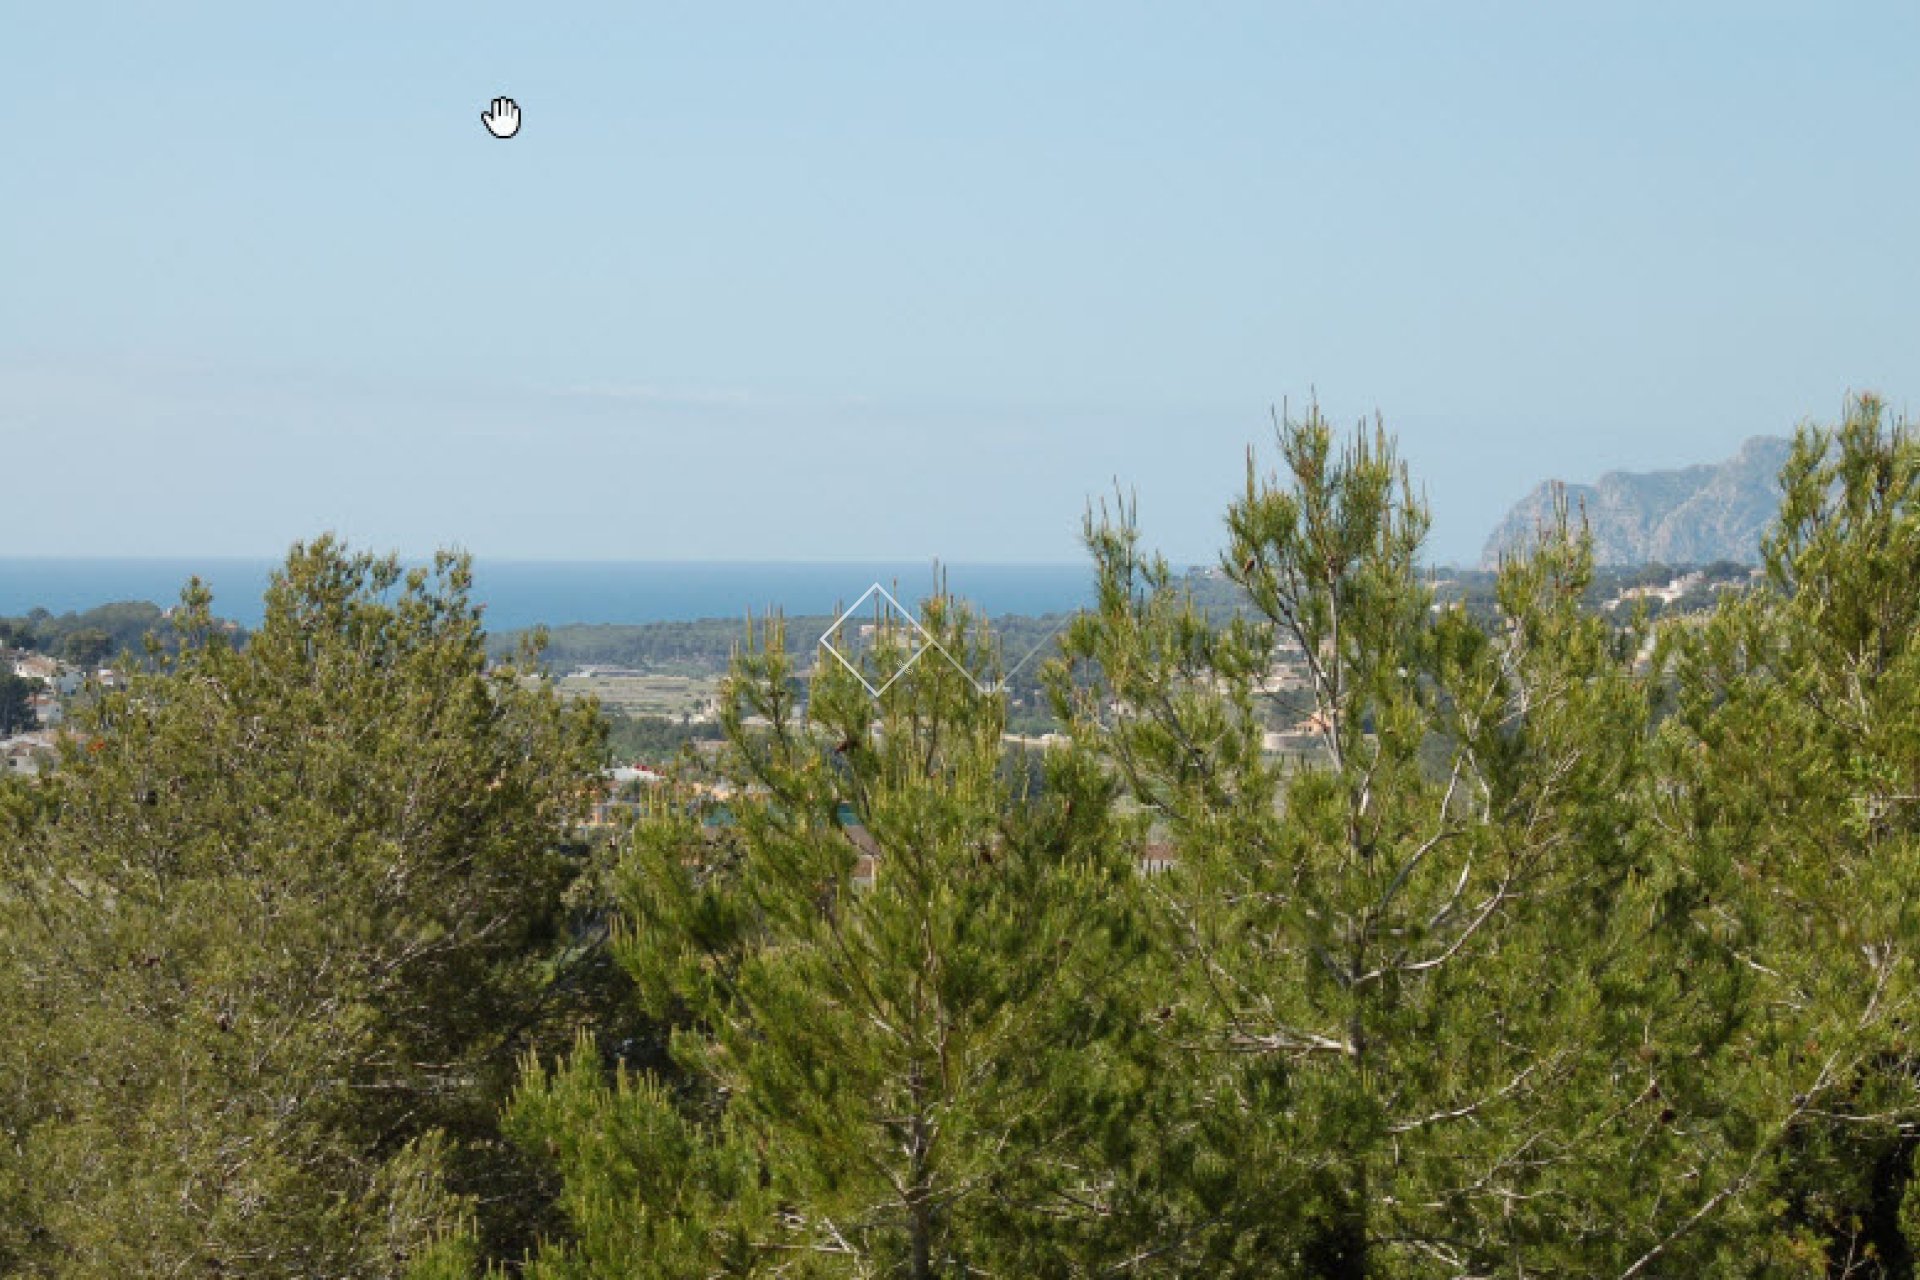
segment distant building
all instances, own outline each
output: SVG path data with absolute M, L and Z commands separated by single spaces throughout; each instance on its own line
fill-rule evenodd
M 0 742 L 0 773 L 17 778 L 33 778 L 50 769 L 53 758 L 50 739 L 43 735 L 20 735 Z
M 1309 685 L 1307 671 L 1301 666 L 1275 664 L 1265 677 L 1256 681 L 1254 687 L 1257 692 L 1271 694 L 1305 690 Z
M 53 658 L 37 654 L 28 654 L 17 658 L 13 662 L 13 670 L 16 675 L 27 678 L 45 680 L 50 682 L 60 676 L 61 664 Z
M 1002 742 L 1007 745 L 1027 747 L 1036 747 L 1046 750 L 1062 748 L 1069 746 L 1072 740 L 1069 735 L 1056 732 L 1050 732 L 1036 736 L 1031 736 L 1006 733 L 1002 735 Z
M 855 819 L 848 821 L 843 817 L 842 829 L 857 852 L 850 879 L 856 889 L 869 889 L 874 885 L 880 854 L 879 846 L 867 828 Z M 843 814 L 848 812 L 843 805 Z
M 1658 600 L 1664 605 L 1673 603 L 1691 590 L 1703 586 L 1706 575 L 1701 571 L 1694 571 L 1673 578 L 1663 586 L 1641 586 L 1624 589 L 1614 600 L 1607 603 L 1606 608 L 1614 609 L 1630 601 L 1644 599 Z
M 1145 847 L 1136 863 L 1136 867 L 1139 873 L 1149 875 L 1163 873 L 1177 867 L 1178 860 L 1170 843 L 1163 842 L 1150 842 Z

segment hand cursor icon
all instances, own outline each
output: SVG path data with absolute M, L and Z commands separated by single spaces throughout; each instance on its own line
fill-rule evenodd
M 520 126 L 520 109 L 511 98 L 498 97 L 493 100 L 491 109 L 482 113 L 481 118 L 485 126 L 494 137 L 504 139 L 514 137 Z

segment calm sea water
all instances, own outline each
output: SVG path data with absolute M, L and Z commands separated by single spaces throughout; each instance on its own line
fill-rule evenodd
M 474 596 L 484 604 L 487 629 L 496 632 L 543 624 L 634 623 L 740 617 L 776 606 L 790 615 L 824 615 L 851 604 L 877 581 L 909 608 L 934 589 L 932 563 L 742 563 L 475 561 Z M 117 601 L 141 600 L 169 606 L 189 578 L 197 574 L 212 587 L 216 613 L 254 627 L 261 619 L 261 596 L 277 561 L 225 559 L 0 559 L 0 615 L 21 615 L 39 606 L 57 614 Z M 992 615 L 1036 615 L 1072 610 L 1092 601 L 1090 565 L 945 565 L 949 590 Z

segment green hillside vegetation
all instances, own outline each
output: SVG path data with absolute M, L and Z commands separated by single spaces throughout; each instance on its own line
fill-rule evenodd
M 531 674 L 575 661 L 483 638 L 463 558 L 413 573 L 325 540 L 293 550 L 251 643 L 236 646 L 189 591 L 174 654 L 78 710 L 85 729 L 42 783 L 0 782 L 0 1275 L 454 1277 L 1299 1277 L 1912 1277 L 1916 1259 L 1920 992 L 1920 438 L 1869 396 L 1794 441 L 1758 580 L 1729 565 L 1690 581 L 1671 618 L 1606 604 L 1678 573 L 1597 574 L 1590 540 L 1566 507 L 1494 574 L 1423 569 L 1427 516 L 1385 430 L 1336 433 L 1315 409 L 1280 424 L 1271 471 L 1249 466 L 1214 574 L 1177 573 L 1143 545 L 1130 501 L 1087 513 L 1097 601 L 1060 628 L 1033 685 L 1066 742 L 1009 757 L 1010 704 L 944 663 L 917 663 L 876 698 L 839 663 L 813 663 L 811 620 L 731 625 L 710 760 L 652 785 L 614 841 L 575 839 L 610 750 L 608 721 Z M 921 624 L 987 678 L 1026 649 L 957 601 L 929 599 Z M 709 662 L 703 624 L 620 641 L 605 663 Z M 1311 708 L 1322 751 L 1282 762 L 1262 749 L 1278 696 Z M 629 745 L 679 750 L 692 724 L 616 724 Z M 1304 662 L 1304 689 L 1267 690 L 1279 646 Z M 882 631 L 869 660 L 898 662 L 901 636 Z
M 15 648 L 34 651 L 89 667 L 127 655 L 143 656 L 149 636 L 165 650 L 179 646 L 179 632 L 160 606 L 149 602 L 115 602 L 82 611 L 56 615 L 39 607 L 22 616 L 0 617 L 0 649 Z M 245 634 L 232 624 L 218 623 L 237 639 L 243 639 Z
M 543 635 L 541 661 L 547 669 L 559 673 L 590 666 L 698 675 L 724 672 L 741 642 L 743 621 L 738 618 L 634 624 L 581 624 L 539 629 Z M 1034 616 L 1006 615 L 992 620 L 992 633 L 1009 666 L 1041 646 L 1041 651 L 1025 669 L 1037 672 L 1037 664 L 1057 650 L 1045 648 L 1048 638 L 1065 624 L 1065 615 Z M 783 643 L 796 660 L 809 665 L 818 641 L 835 619 L 832 615 L 790 617 L 783 619 Z M 511 653 L 529 633 L 509 632 L 489 641 L 494 653 Z
M 677 760 L 686 748 L 701 742 L 717 742 L 724 738 L 722 727 L 716 722 L 684 722 L 662 716 L 632 716 L 608 711 L 608 759 L 631 763 L 665 764 Z

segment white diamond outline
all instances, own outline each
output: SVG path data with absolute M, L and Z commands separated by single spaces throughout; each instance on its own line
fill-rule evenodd
M 953 659 L 918 622 L 916 618 L 876 581 L 857 601 L 832 622 L 818 640 L 818 645 L 828 651 L 857 679 L 873 698 L 877 699 L 916 663 L 929 647 L 939 650 L 952 663 Z M 922 639 L 923 645 L 877 690 L 850 660 L 831 644 L 829 637 L 877 592 L 891 606 Z M 978 687 L 978 682 L 956 663 L 956 667 Z
M 939 652 L 957 672 L 967 678 L 981 696 L 998 695 L 1008 689 L 1011 676 L 1024 666 L 1077 615 L 1070 612 L 1017 663 L 990 687 L 982 684 L 978 677 L 951 654 L 920 625 L 915 617 L 876 581 L 855 602 L 830 624 L 817 643 L 828 651 L 858 680 L 871 696 L 877 699 L 931 647 Z M 924 644 L 877 690 L 854 665 L 827 638 L 867 602 L 877 591 L 920 636 Z

